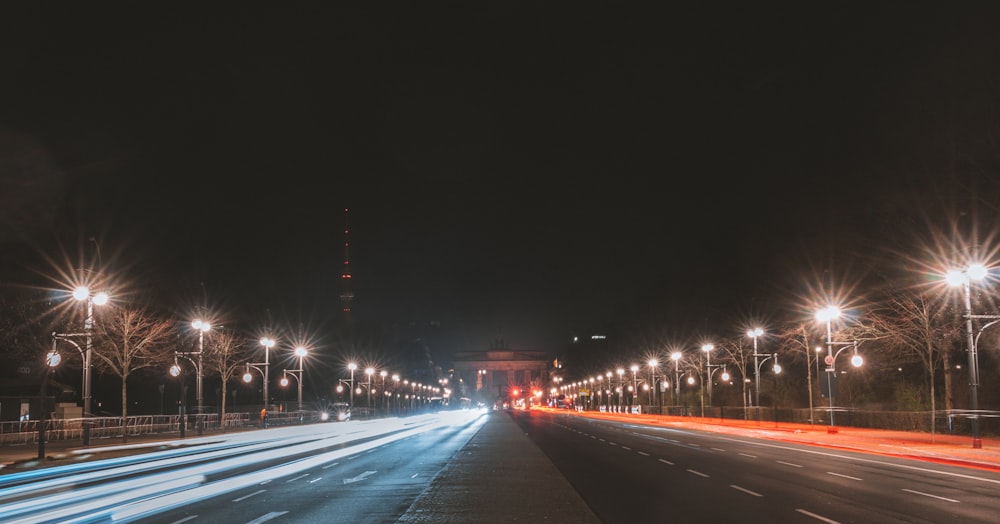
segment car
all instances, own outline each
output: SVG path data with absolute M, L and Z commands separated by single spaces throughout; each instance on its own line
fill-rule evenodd
M 328 417 L 336 421 L 347 421 L 351 419 L 351 412 L 350 405 L 345 402 L 336 402 L 331 404 L 326 412 Z

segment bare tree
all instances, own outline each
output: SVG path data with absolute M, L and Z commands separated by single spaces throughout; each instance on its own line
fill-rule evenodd
M 741 395 L 743 404 L 744 418 L 748 420 L 747 397 L 748 397 L 747 384 L 749 362 L 753 356 L 753 349 L 752 345 L 746 345 L 743 337 L 723 339 L 718 346 L 725 352 L 725 356 L 722 363 L 728 363 L 733 365 L 739 372 L 742 389 Z
M 219 329 L 210 332 L 209 339 L 205 349 L 205 359 L 204 364 L 209 371 L 219 374 L 221 381 L 221 406 L 220 423 L 224 432 L 225 425 L 227 390 L 228 382 L 237 375 L 241 367 L 252 359 L 253 346 L 248 338 L 237 335 L 233 330 Z
M 145 306 L 133 305 L 119 306 L 104 315 L 102 321 L 95 326 L 95 337 L 97 341 L 94 348 L 95 362 L 96 366 L 119 377 L 121 381 L 122 411 L 123 442 L 127 442 L 127 382 L 130 374 L 139 369 L 158 365 L 169 358 L 168 342 L 176 324 L 172 321 L 158 316 Z
M 814 355 L 818 364 L 819 355 L 814 353 L 814 347 L 815 343 L 811 338 L 812 333 L 809 328 L 807 323 L 803 322 L 798 324 L 793 324 L 780 333 L 781 346 L 789 350 L 793 357 L 804 357 L 806 364 L 805 369 L 807 377 L 807 385 L 809 392 L 810 423 L 815 424 L 814 399 L 813 395 L 814 391 L 812 380 L 812 363 Z
M 931 419 L 931 432 L 935 433 L 936 391 L 935 393 L 936 372 L 943 356 L 949 352 L 953 341 L 959 334 L 945 305 L 939 300 L 930 300 L 925 293 L 896 291 L 889 295 L 884 313 L 872 316 L 873 328 L 883 334 L 888 348 L 901 357 L 919 359 L 927 374 L 930 401 Z

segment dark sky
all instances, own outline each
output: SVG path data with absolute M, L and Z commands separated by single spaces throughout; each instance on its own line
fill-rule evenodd
M 103 260 L 137 284 L 187 298 L 211 295 L 210 301 L 257 313 L 266 308 L 314 322 L 337 314 L 345 207 L 350 208 L 356 317 L 376 323 L 439 320 L 459 333 L 455 339 L 481 350 L 496 337 L 516 346 L 548 348 L 571 337 L 644 318 L 676 322 L 679 330 L 700 329 L 715 317 L 779 302 L 817 266 L 825 267 L 830 253 L 855 254 L 886 217 L 887 206 L 913 191 L 932 195 L 953 182 L 944 172 L 950 158 L 991 153 L 985 130 L 996 127 L 998 20 L 989 3 L 842 2 L 738 3 L 685 7 L 673 3 L 549 2 L 368 2 L 346 7 L 337 2 L 121 3 L 37 2 L 17 10 L 3 5 L 0 56 L 0 156 L 3 241 L 7 253 L 90 253 L 97 237 Z

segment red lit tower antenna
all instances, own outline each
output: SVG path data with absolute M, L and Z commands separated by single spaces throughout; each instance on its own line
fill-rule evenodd
M 351 306 L 355 295 L 351 289 L 351 281 L 352 277 L 349 262 L 349 209 L 345 208 L 344 246 L 345 256 L 343 264 L 343 271 L 341 276 L 342 282 L 342 290 L 340 297 L 343 307 L 343 311 L 347 313 L 351 312 Z

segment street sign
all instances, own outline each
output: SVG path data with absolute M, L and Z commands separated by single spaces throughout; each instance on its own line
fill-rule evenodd
M 827 355 L 824 359 L 824 363 L 828 366 L 833 366 L 834 364 L 834 357 L 831 355 Z

